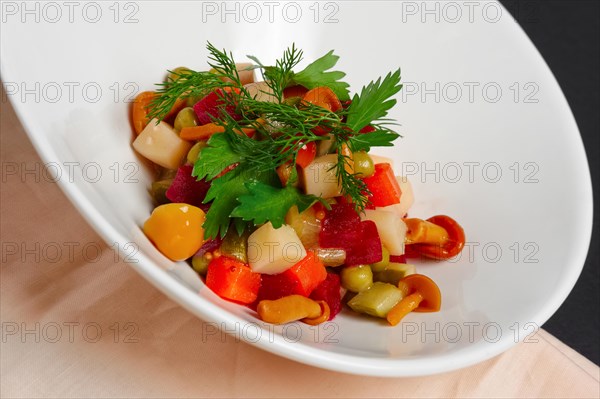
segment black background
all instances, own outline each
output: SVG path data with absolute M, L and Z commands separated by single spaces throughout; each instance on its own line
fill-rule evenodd
M 573 111 L 584 142 L 591 171 L 595 194 L 594 199 L 594 225 L 591 245 L 583 271 L 575 287 L 564 304 L 543 327 L 558 338 L 597 364 L 600 360 L 600 269 L 599 265 L 600 253 L 600 231 L 598 217 L 600 209 L 597 190 L 600 185 L 600 126 L 599 122 L 600 106 L 599 98 L 600 88 L 600 0 L 594 0 L 502 0 L 501 2 L 519 23 L 539 50 L 557 79 Z

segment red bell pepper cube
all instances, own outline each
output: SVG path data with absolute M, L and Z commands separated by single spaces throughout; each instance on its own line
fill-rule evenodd
M 374 207 L 383 207 L 400 203 L 401 190 L 395 176 L 392 168 L 389 163 L 375 164 L 375 171 L 373 175 L 363 179 L 371 194 L 368 199 Z
M 340 289 L 341 287 L 339 275 L 334 273 L 327 273 L 327 278 L 313 290 L 310 296 L 311 299 L 316 300 L 322 300 L 326 302 L 330 309 L 330 315 L 329 320 L 331 320 L 342 310 L 341 295 Z
M 206 285 L 220 297 L 237 302 L 247 304 L 254 302 L 256 300 L 261 284 L 261 274 L 253 272 L 249 266 L 234 259 L 225 256 L 221 256 L 212 260 L 208 267 L 206 279 Z
M 262 284 L 258 296 L 259 300 L 267 299 L 274 300 L 291 295 L 300 295 L 308 297 L 314 289 L 326 279 L 327 273 L 325 267 L 313 251 L 309 251 L 306 257 L 296 264 L 284 272 L 276 275 L 262 275 Z

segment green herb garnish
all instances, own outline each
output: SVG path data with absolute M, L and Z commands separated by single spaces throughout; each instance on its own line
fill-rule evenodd
M 239 94 L 231 92 L 221 97 L 224 104 L 236 106 L 237 121 L 225 112 L 213 121 L 224 127 L 226 131 L 212 136 L 196 161 L 193 171 L 195 178 L 211 180 L 211 187 L 204 202 L 213 201 L 204 225 L 206 237 L 224 236 L 232 221 L 238 231 L 243 230 L 248 222 L 259 224 L 269 221 L 276 227 L 281 226 L 287 211 L 295 204 L 302 211 L 321 198 L 305 195 L 291 185 L 282 188 L 275 169 L 289 161 L 294 168 L 298 151 L 307 143 L 332 139 L 338 155 L 334 169 L 343 194 L 353 202 L 358 212 L 367 206 L 369 193 L 364 181 L 349 171 L 349 159 L 344 153 L 346 148 L 354 152 L 377 146 L 390 146 L 399 135 L 388 127 L 391 123 L 386 118 L 388 111 L 397 103 L 392 97 L 401 90 L 400 69 L 362 88 L 360 94 L 355 94 L 349 107 L 335 113 L 315 105 L 304 103 L 293 105 L 283 100 L 283 90 L 289 86 L 301 85 L 309 89 L 327 85 L 342 101 L 350 99 L 347 83 L 341 81 L 346 75 L 342 72 L 331 70 L 340 58 L 331 51 L 299 72 L 292 71 L 302 60 L 303 52 L 292 45 L 273 66 L 265 66 L 255 56 L 248 57 L 258 64 L 255 68 L 260 68 L 276 102 L 259 101 L 251 97 L 241 84 L 235 61 L 231 53 L 221 50 L 208 43 L 210 72 L 185 71 L 172 80 L 159 85 L 158 95 L 150 105 L 149 116 L 161 121 L 178 99 L 203 94 L 220 88 L 234 87 L 239 89 Z M 237 133 L 244 127 L 256 129 L 256 137 L 252 138 Z M 317 126 L 329 130 L 329 135 L 317 135 L 312 132 Z M 369 123 L 376 129 L 370 133 L 358 133 Z M 222 170 L 237 166 L 223 175 Z

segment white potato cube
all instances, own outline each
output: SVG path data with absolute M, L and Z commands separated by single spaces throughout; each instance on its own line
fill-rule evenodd
M 307 256 L 307 253 L 301 241 L 293 228 L 285 224 L 276 230 L 270 222 L 263 225 L 249 236 L 248 241 L 248 259 L 250 267 L 254 272 L 266 274 L 278 274 L 285 271 Z
M 337 179 L 335 167 L 337 164 L 337 154 L 331 154 L 316 158 L 312 163 L 302 170 L 302 176 L 306 194 L 310 194 L 323 197 L 321 198 L 333 198 L 341 195 L 342 190 Z
M 379 209 L 373 210 L 366 209 L 362 219 L 365 220 L 370 220 L 375 223 L 382 243 L 389 251 L 391 255 L 403 255 L 405 251 L 404 243 L 407 230 L 407 227 L 402 218 L 395 213 Z
M 132 147 L 141 155 L 153 162 L 168 169 L 176 169 L 181 165 L 182 161 L 192 146 L 192 143 L 181 139 L 177 133 L 167 123 L 163 122 L 156 124 L 156 119 L 152 119 L 135 140 Z
M 244 86 L 248 92 L 250 96 L 254 98 L 258 101 L 269 102 L 278 102 L 278 98 L 274 96 L 273 88 L 269 87 L 267 83 L 263 81 L 259 82 L 251 83 Z

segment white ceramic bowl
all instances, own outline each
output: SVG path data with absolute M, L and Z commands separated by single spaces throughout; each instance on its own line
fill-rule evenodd
M 532 334 L 563 302 L 579 275 L 586 256 L 592 225 L 592 193 L 588 166 L 578 129 L 560 88 L 540 55 L 506 10 L 489 1 L 471 7 L 461 3 L 427 2 L 428 12 L 422 2 L 381 2 L 277 3 L 274 7 L 259 3 L 229 3 L 229 14 L 220 2 L 182 2 L 150 1 L 121 3 L 78 3 L 72 10 L 61 3 L 29 5 L 33 12 L 26 13 L 21 2 L 3 2 L 1 45 L 2 78 L 10 98 L 38 152 L 56 175 L 64 191 L 97 232 L 111 245 L 118 247 L 135 270 L 180 304 L 212 325 L 221 327 L 266 350 L 311 365 L 351 373 L 382 376 L 405 376 L 431 374 L 467 366 L 498 354 Z M 147 189 L 151 180 L 149 171 L 132 150 L 127 98 L 163 79 L 165 69 L 183 65 L 198 69 L 205 68 L 207 40 L 232 51 L 239 60 L 251 53 L 270 63 L 292 41 L 305 51 L 308 61 L 334 48 L 341 57 L 339 68 L 345 71 L 353 89 L 401 65 L 406 87 L 391 115 L 402 123 L 398 130 L 406 137 L 380 153 L 394 158 L 396 173 L 410 175 L 417 199 L 411 215 L 450 214 L 464 225 L 469 243 L 461 258 L 450 263 L 417 263 L 418 270 L 438 282 L 445 298 L 440 313 L 408 315 L 403 324 L 393 329 L 381 322 L 347 313 L 318 328 L 295 324 L 274 328 L 260 325 L 250 310 L 221 300 L 203 285 L 187 265 L 167 261 L 146 239 L 139 228 L 152 209 Z

